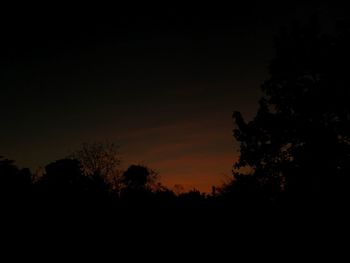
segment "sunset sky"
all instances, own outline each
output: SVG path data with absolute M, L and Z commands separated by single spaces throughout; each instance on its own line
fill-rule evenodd
M 79 9 L 63 14 L 49 9 L 45 12 L 9 14 L 1 19 L 3 30 L 1 48 L 1 88 L 0 105 L 2 122 L 0 132 L 0 155 L 16 160 L 18 165 L 35 169 L 67 155 L 79 147 L 81 143 L 102 140 L 116 141 L 121 147 L 124 168 L 133 163 L 142 163 L 159 172 L 163 183 L 171 187 L 175 184 L 181 184 L 186 189 L 195 188 L 209 192 L 212 185 L 222 183 L 231 173 L 232 164 L 236 160 L 238 147 L 233 138 L 232 112 L 237 109 L 250 119 L 253 115 L 260 95 L 260 85 L 268 76 L 268 65 L 273 55 L 273 36 L 281 26 L 290 24 L 293 19 L 303 18 L 316 8 L 311 5 L 297 5 L 287 0 L 278 6 L 249 3 L 230 8 L 206 6 L 186 7 L 163 6 L 160 12 L 150 6 L 137 8 L 125 5 L 108 11 L 91 9 L 87 12 Z M 332 9 L 328 6 L 319 5 L 321 15 L 329 15 Z

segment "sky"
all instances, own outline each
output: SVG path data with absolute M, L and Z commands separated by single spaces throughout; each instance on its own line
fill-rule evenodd
M 54 7 L 31 7 L 32 12 L 9 9 L 1 19 L 2 31 L 0 74 L 0 107 L 2 118 L 0 132 L 0 155 L 16 160 L 17 164 L 34 170 L 69 154 L 85 142 L 112 140 L 120 145 L 124 169 L 131 164 L 144 164 L 159 172 L 162 182 L 168 186 L 181 185 L 186 189 L 195 188 L 206 192 L 210 191 L 212 185 L 219 185 L 230 177 L 233 162 L 238 159 L 238 146 L 233 137 L 234 124 L 232 120 L 232 111 L 239 110 L 249 119 L 253 117 L 261 94 L 260 86 L 268 77 L 268 65 L 273 57 L 273 37 L 282 26 L 290 24 L 293 19 L 304 18 L 317 9 L 324 15 L 331 13 L 329 6 L 310 4 L 293 4 L 290 0 L 276 5 L 248 2 L 231 7 L 217 6 L 185 6 L 166 5 L 154 7 L 148 5 L 136 7 L 129 3 L 110 8 Z

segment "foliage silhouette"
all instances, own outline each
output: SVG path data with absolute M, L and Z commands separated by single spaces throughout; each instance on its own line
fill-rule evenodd
M 32 185 L 31 181 L 32 177 L 31 173 L 29 169 L 19 169 L 14 163 L 14 161 L 6 159 L 0 156 L 0 194 L 1 202 L 6 202 L 6 203 L 14 205 L 14 203 L 20 204 L 21 203 L 23 204 L 27 202 L 32 190 Z
M 125 198 L 132 199 L 136 198 L 141 200 L 141 196 L 145 200 L 146 197 L 150 197 L 153 190 L 156 190 L 157 186 L 157 182 L 158 174 L 149 168 L 145 166 L 141 165 L 132 165 L 121 175 L 121 181 L 123 185 L 122 196 Z
M 93 205 L 100 204 L 103 202 L 107 201 L 109 193 L 109 188 L 101 178 L 102 177 L 88 176 L 83 173 L 79 160 L 73 159 L 62 159 L 49 164 L 45 168 L 45 173 L 36 184 L 40 200 L 47 203 L 48 202 L 52 205 L 58 205 L 68 209 L 72 207 L 80 206 L 82 208 Z
M 326 35 L 321 32 L 316 20 L 312 19 L 305 27 L 294 24 L 290 30 L 285 29 L 280 32 L 276 39 L 276 58 L 271 62 L 270 69 L 271 77 L 262 86 L 263 96 L 260 101 L 260 106 L 254 119 L 247 123 L 239 112 L 235 112 L 233 116 L 237 127 L 234 131 L 234 136 L 240 143 L 240 160 L 235 164 L 233 188 L 237 191 L 252 192 L 257 195 L 259 199 L 276 200 L 282 196 L 301 202 L 328 200 L 349 192 L 343 187 L 348 185 L 348 175 L 350 171 L 350 82 L 348 77 L 346 64 L 350 62 L 350 42 L 349 31 L 340 27 L 336 35 Z M 241 172 L 246 168 L 251 172 Z
M 116 191 L 120 191 L 121 186 L 120 177 L 121 173 L 119 169 L 121 162 L 119 147 L 115 144 L 108 141 L 104 142 L 84 143 L 78 150 L 73 153 L 72 157 L 80 161 L 83 173 L 88 176 L 101 177 L 106 183 L 110 184 L 112 188 Z

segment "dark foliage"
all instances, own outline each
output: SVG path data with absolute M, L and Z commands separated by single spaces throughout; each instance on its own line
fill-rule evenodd
M 24 205 L 28 202 L 32 192 L 32 183 L 31 181 L 32 177 L 31 172 L 27 169 L 19 169 L 14 163 L 14 161 L 6 159 L 0 157 L 0 201 L 2 205 L 13 204 L 20 205 Z
M 243 191 L 247 196 L 257 195 L 257 199 L 276 200 L 283 197 L 301 203 L 316 202 L 320 204 L 333 199 L 343 200 L 348 192 L 350 165 L 350 84 L 347 64 L 350 60 L 350 34 L 345 28 L 340 28 L 336 34 L 331 36 L 323 34 L 319 29 L 317 22 L 312 21 L 305 28 L 296 24 L 289 30 L 282 30 L 276 39 L 276 56 L 270 66 L 271 77 L 261 86 L 264 94 L 260 101 L 260 106 L 254 119 L 246 123 L 239 112 L 233 113 L 237 127 L 234 131 L 234 136 L 240 143 L 240 159 L 235 165 L 235 182 L 233 187 L 236 192 Z M 251 172 L 242 173 L 243 167 Z

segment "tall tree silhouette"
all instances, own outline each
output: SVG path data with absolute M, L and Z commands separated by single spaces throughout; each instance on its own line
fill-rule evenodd
M 95 177 L 97 181 L 99 177 L 103 179 L 107 183 L 111 185 L 114 190 L 119 191 L 121 182 L 120 181 L 121 172 L 120 171 L 121 158 L 120 157 L 119 148 L 116 144 L 109 142 L 95 142 L 93 143 L 84 143 L 79 150 L 78 150 L 73 154 L 73 158 L 76 158 L 80 162 L 82 170 L 85 175 Z
M 290 30 L 283 29 L 276 38 L 276 56 L 270 64 L 270 72 L 271 76 L 262 86 L 263 96 L 260 101 L 260 105 L 256 115 L 252 121 L 246 122 L 238 111 L 233 116 L 237 127 L 234 131 L 234 136 L 240 143 L 240 159 L 235 165 L 234 175 L 237 186 L 248 176 L 253 178 L 254 184 L 250 184 L 269 198 L 275 197 L 282 191 L 291 195 L 295 198 L 322 197 L 327 193 L 330 197 L 346 192 L 344 185 L 348 185 L 348 175 L 350 171 L 350 83 L 348 65 L 350 61 L 350 43 L 349 32 L 346 27 L 338 26 L 336 34 L 330 35 L 322 34 L 315 19 L 303 27 L 295 23 Z M 241 172 L 245 169 L 251 172 Z
M 153 187 L 157 184 L 156 183 L 158 175 L 152 170 L 145 166 L 141 165 L 131 165 L 123 174 L 121 178 L 121 180 L 124 186 L 124 194 L 130 195 L 137 195 L 149 192 L 151 192 Z

